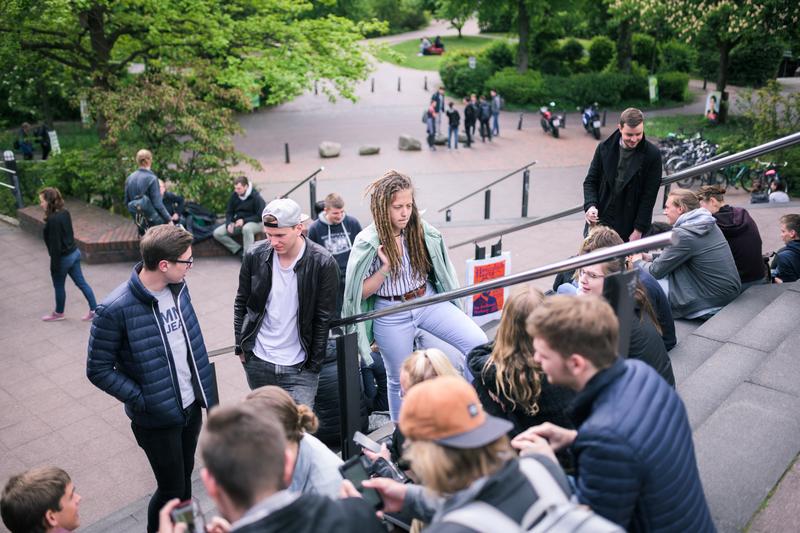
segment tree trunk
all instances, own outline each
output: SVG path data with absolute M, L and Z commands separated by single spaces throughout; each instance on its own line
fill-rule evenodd
M 80 25 L 88 30 L 90 45 L 93 53 L 92 64 L 93 79 L 92 84 L 95 90 L 106 91 L 111 88 L 112 68 L 110 63 L 111 53 L 114 43 L 109 40 L 105 32 L 105 7 L 94 3 L 88 10 L 79 14 Z M 101 112 L 96 112 L 96 129 L 101 142 L 108 136 L 108 126 L 106 116 Z
M 527 71 L 529 66 L 530 16 L 527 9 L 526 0 L 517 0 L 518 11 L 517 16 L 519 41 L 517 53 L 517 71 L 523 73 Z
M 631 22 L 628 20 L 623 20 L 618 27 L 617 54 L 617 66 L 620 71 L 626 73 L 630 73 L 631 69 L 632 45 L 632 39 Z
M 730 52 L 732 44 L 728 42 L 719 43 L 719 67 L 717 83 L 717 91 L 721 92 L 720 107 L 718 115 L 718 122 L 723 123 L 726 121 L 729 107 L 728 94 L 726 90 L 727 84 L 728 71 L 730 62 Z

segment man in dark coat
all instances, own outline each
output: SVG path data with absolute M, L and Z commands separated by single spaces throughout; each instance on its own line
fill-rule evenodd
M 464 112 L 465 132 L 467 140 L 466 145 L 467 148 L 471 147 L 472 140 L 472 136 L 474 132 L 477 118 L 477 111 L 473 103 L 469 98 L 465 97 L 463 101 L 465 105 Z
M 660 152 L 657 147 L 644 138 L 644 118 L 640 109 L 628 108 L 621 115 L 618 129 L 607 139 L 598 145 L 583 185 L 584 191 L 584 208 L 587 227 L 599 223 L 613 228 L 625 241 L 639 239 L 650 227 L 654 205 L 661 182 L 662 165 Z
M 579 502 L 631 532 L 715 532 L 696 464 L 691 431 L 686 410 L 679 396 L 652 368 L 640 361 L 618 358 L 617 353 L 619 323 L 610 306 L 597 296 L 581 297 L 553 296 L 542 303 L 527 320 L 527 331 L 534 339 L 535 359 L 553 384 L 568 386 L 578 392 L 570 413 L 578 431 L 546 423 L 532 428 L 516 437 L 511 443 L 522 450 L 532 445 L 548 446 L 554 451 L 570 448 L 577 464 L 576 493 Z
M 781 237 L 786 246 L 778 251 L 772 265 L 772 274 L 775 282 L 779 283 L 786 282 L 792 282 L 800 279 L 800 215 L 796 214 L 787 214 L 780 218 L 780 229 Z
M 261 214 L 265 206 L 265 202 L 260 194 L 245 176 L 237 176 L 234 180 L 234 189 L 229 199 L 226 210 L 226 219 L 225 224 L 218 227 L 214 230 L 213 237 L 224 246 L 233 254 L 239 254 L 243 256 L 253 244 L 257 235 L 263 231 L 261 220 Z M 237 235 L 242 235 L 242 246 L 233 237 Z
M 140 149 L 136 155 L 138 169 L 129 175 L 126 180 L 124 190 L 124 201 L 135 221 L 141 237 L 148 228 L 169 222 L 171 217 L 163 203 L 157 176 L 151 170 L 153 158 L 152 153 L 145 149 Z M 137 209 L 135 204 L 144 201 Z

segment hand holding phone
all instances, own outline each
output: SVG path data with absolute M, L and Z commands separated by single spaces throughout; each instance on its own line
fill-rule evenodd
M 369 475 L 364 461 L 370 461 L 362 455 L 358 455 L 351 458 L 339 467 L 339 469 L 343 477 L 352 483 L 366 501 L 376 509 L 381 509 L 383 506 L 383 501 L 381 496 L 376 489 L 363 487 L 363 482 L 369 479 Z
M 363 448 L 377 454 L 381 452 L 381 446 L 375 441 L 370 438 L 359 431 L 354 432 L 353 441 Z
M 203 515 L 196 500 L 187 500 L 180 503 L 170 511 L 170 516 L 174 524 L 181 523 L 186 523 L 188 533 L 205 533 L 205 523 Z

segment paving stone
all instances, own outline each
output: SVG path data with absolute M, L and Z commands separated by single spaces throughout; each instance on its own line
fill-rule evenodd
M 731 338 L 731 342 L 768 352 L 776 349 L 786 336 L 797 330 L 798 324 L 798 310 L 800 310 L 800 293 L 786 290 L 776 298 L 771 304 L 756 315 L 746 326 L 742 328 Z
M 745 382 L 738 386 L 725 402 L 694 433 L 697 461 L 708 502 L 714 519 L 724 526 L 732 525 L 739 530 L 743 528 L 800 450 L 800 421 L 796 415 L 800 410 L 800 399 L 780 392 Z
M 672 363 L 674 376 L 675 374 L 676 383 L 680 384 L 686 378 L 709 357 L 719 349 L 724 343 L 696 335 L 690 335 L 679 343 L 669 352 L 669 356 Z
M 724 344 L 683 381 L 679 383 L 677 389 L 686 406 L 691 426 L 694 430 L 700 426 L 741 383 L 745 381 L 758 366 L 768 357 L 767 353 L 733 344 Z
M 751 381 L 757 384 L 800 397 L 800 332 L 795 332 L 784 340 L 776 350 L 763 363 L 754 374 Z
M 771 533 L 781 531 L 800 531 L 800 500 L 797 496 L 800 492 L 800 461 L 795 461 L 794 465 L 786 473 L 769 501 L 768 505 L 754 518 L 747 533 Z
M 20 445 L 24 444 L 51 432 L 51 428 L 36 417 L 31 415 L 26 417 L 18 423 L 8 426 L 0 430 L 0 441 L 9 449 L 13 449 Z

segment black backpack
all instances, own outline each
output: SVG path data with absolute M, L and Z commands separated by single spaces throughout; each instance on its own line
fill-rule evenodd
M 211 237 L 216 226 L 216 215 L 206 207 L 194 202 L 186 202 L 184 212 L 186 223 L 186 230 L 193 234 L 195 244 L 196 243 Z

